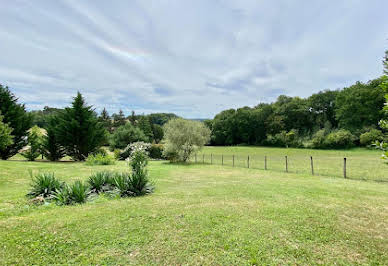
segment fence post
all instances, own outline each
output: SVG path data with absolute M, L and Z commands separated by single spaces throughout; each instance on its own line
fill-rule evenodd
M 264 160 L 265 158 L 265 162 L 264 167 L 266 171 L 267 169 L 267 156 L 265 156 Z
M 212 165 L 213 158 L 211 153 L 211 163 Z
M 232 164 L 233 168 L 235 163 L 234 164 L 235 159 L 234 161 L 234 155 L 232 155 L 233 163 Z
M 223 157 L 223 153 L 222 156 L 222 166 L 223 164 L 223 160 L 224 162 Z
M 311 170 L 313 176 L 314 174 L 314 169 L 313 162 L 313 158 L 314 157 L 310 156 L 311 166 Z
M 285 156 L 285 160 L 286 172 L 288 172 L 288 158 L 289 157 Z
M 346 168 L 346 164 L 347 158 L 344 158 L 343 172 L 345 180 L 347 177 Z
M 247 166 L 249 169 L 250 165 L 249 167 L 250 159 L 249 155 L 248 154 L 247 161 Z

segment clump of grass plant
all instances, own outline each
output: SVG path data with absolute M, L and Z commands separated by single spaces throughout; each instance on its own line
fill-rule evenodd
M 51 199 L 55 191 L 59 190 L 63 187 L 63 183 L 58 180 L 55 176 L 54 173 L 39 173 L 35 175 L 34 175 L 30 171 L 30 176 L 32 180 L 30 192 L 26 195 L 32 198 L 35 197 L 42 197 L 45 199 Z

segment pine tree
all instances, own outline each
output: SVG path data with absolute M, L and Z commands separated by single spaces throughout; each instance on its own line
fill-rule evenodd
M 24 147 L 27 143 L 28 130 L 31 126 L 32 122 L 32 117 L 26 111 L 24 105 L 16 103 L 18 100 L 8 87 L 5 87 L 0 84 L 0 111 L 3 116 L 3 122 L 12 128 L 13 144 L 7 146 L 3 148 L 0 148 L 0 155 L 1 159 L 5 160 L 9 158 L 18 153 L 19 150 Z
M 135 111 L 132 110 L 131 115 L 129 119 L 132 125 L 136 125 L 136 118 Z
M 57 161 L 64 157 L 65 155 L 65 151 L 63 147 L 61 145 L 59 140 L 57 136 L 57 130 L 59 118 L 55 115 L 51 115 L 47 120 L 46 132 L 47 132 L 45 137 L 44 138 L 42 146 L 44 156 L 51 161 Z
M 65 109 L 64 111 L 59 117 L 57 132 L 57 138 L 65 150 L 67 155 L 71 156 L 75 161 L 82 161 L 86 159 L 89 154 L 95 152 L 104 143 L 106 136 L 106 132 L 101 123 L 99 122 L 95 113 L 91 106 L 87 106 L 84 99 L 80 93 L 78 92 L 72 103 L 72 106 Z
M 106 130 L 110 133 L 112 133 L 112 124 L 111 117 L 109 115 L 108 111 L 104 108 L 101 113 L 99 117 L 99 122 L 101 122 Z
M 117 128 L 120 126 L 125 125 L 126 121 L 125 115 L 124 114 L 122 110 L 120 108 L 119 113 L 120 114 L 114 114 L 112 115 L 114 122 L 113 120 L 113 125 L 116 129 Z
M 150 121 L 147 117 L 143 115 L 143 116 L 140 117 L 138 121 L 138 126 L 144 133 L 148 139 L 148 142 L 152 142 L 153 138 L 153 133 Z

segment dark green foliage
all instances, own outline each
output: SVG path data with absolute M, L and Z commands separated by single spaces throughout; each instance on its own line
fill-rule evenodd
M 118 191 L 121 197 L 132 197 L 145 195 L 153 192 L 154 188 L 149 181 L 147 177 L 144 173 L 140 174 L 118 173 L 116 173 L 114 177 L 114 184 Z
M 145 116 L 141 116 L 138 120 L 137 126 L 143 131 L 146 137 L 146 142 L 152 142 L 153 138 L 154 138 L 151 124 L 149 118 Z
M 46 158 L 51 161 L 58 161 L 64 157 L 65 155 L 65 150 L 61 144 L 58 138 L 57 132 L 58 122 L 58 116 L 54 116 L 47 117 L 46 135 L 44 137 L 42 147 L 43 153 Z
M 18 104 L 18 100 L 8 87 L 5 87 L 0 84 L 0 112 L 3 117 L 3 123 L 8 124 L 9 127 L 12 128 L 13 144 L 7 146 L 0 149 L 0 158 L 4 160 L 8 159 L 14 155 L 27 144 L 28 129 L 32 126 L 32 117 L 25 110 L 25 106 L 21 104 Z
M 11 129 L 8 125 L 9 124 L 3 123 L 3 117 L 0 111 L 0 150 L 4 149 L 13 144 L 13 136 L 11 135 L 12 131 L 12 127 Z
M 318 130 L 322 128 L 329 122 L 332 127 L 337 127 L 338 125 L 335 114 L 335 103 L 338 91 L 325 90 L 318 93 L 314 94 L 308 98 L 308 107 L 311 114 L 311 118 L 313 122 L 313 128 Z
M 77 180 L 69 187 L 70 189 L 70 198 L 72 203 L 85 203 L 88 197 L 89 193 L 89 189 L 88 185 L 79 180 Z
M 152 144 L 149 149 L 148 151 L 149 153 L 149 157 L 153 159 L 163 159 L 163 145 L 161 144 Z
M 107 171 L 101 171 L 103 172 L 98 172 L 94 174 L 93 174 L 89 177 L 88 182 L 91 192 L 98 193 L 109 191 L 113 189 L 114 182 L 112 173 Z
M 66 184 L 62 184 L 64 185 L 59 189 L 53 192 L 53 199 L 56 203 L 58 205 L 68 205 L 72 204 L 71 192 L 71 188 Z
M 157 124 L 161 126 L 162 126 L 166 123 L 171 119 L 176 118 L 178 118 L 178 116 L 172 113 L 152 113 L 154 114 L 149 114 L 148 116 L 150 119 L 152 124 Z
M 355 85 L 345 88 L 339 92 L 336 98 L 336 117 L 338 120 L 340 127 L 347 129 L 355 133 L 365 127 L 377 125 L 378 121 L 382 118 L 382 113 L 381 111 L 384 105 L 384 95 L 383 90 L 380 85 L 382 83 L 382 79 L 377 79 L 366 83 L 357 82 Z
M 164 135 L 163 129 L 162 126 L 161 126 L 157 124 L 153 124 L 152 126 L 153 138 L 154 142 L 157 143 L 158 143 L 163 139 Z
M 105 108 L 101 111 L 100 117 L 99 115 L 98 119 L 101 124 L 102 122 L 103 127 L 105 128 L 107 132 L 112 133 L 113 131 L 113 125 L 111 117 L 110 118 L 109 114 Z
M 126 119 L 124 114 L 122 110 L 121 111 L 120 109 L 118 114 L 114 114 L 112 115 L 113 121 L 113 127 L 116 128 L 117 128 L 126 124 Z
M 30 191 L 27 195 L 27 196 L 31 197 L 35 197 L 40 196 L 48 199 L 52 198 L 54 192 L 61 189 L 63 187 L 63 183 L 62 183 L 57 179 L 55 177 L 54 173 L 40 173 L 34 176 L 33 176 L 31 172 L 30 171 L 30 175 L 32 179 L 32 181 Z
M 37 125 L 38 127 L 45 128 L 45 130 L 48 125 L 49 118 L 56 115 L 60 113 L 63 109 L 48 107 L 50 106 L 46 106 L 42 109 L 44 110 L 35 110 L 28 112 L 31 114 L 32 118 L 32 125 Z
M 56 131 L 57 133 L 57 138 L 65 150 L 67 155 L 71 156 L 75 161 L 82 161 L 86 159 L 89 154 L 94 152 L 104 143 L 106 136 L 105 130 L 102 124 L 98 122 L 96 115 L 91 106 L 87 106 L 82 95 L 78 92 L 76 97 L 75 97 L 71 107 L 66 108 L 64 111 L 59 117 L 58 127 Z
M 110 147 L 112 150 L 116 148 L 121 149 L 122 149 L 126 148 L 128 144 L 139 141 L 147 141 L 147 137 L 142 130 L 137 127 L 134 126 L 130 123 L 126 123 L 126 124 L 117 128 L 115 132 L 110 136 Z
M 318 149 L 321 148 L 325 148 L 325 141 L 327 134 L 326 130 L 324 129 L 320 129 L 322 130 L 318 130 L 313 136 L 311 140 L 311 147 L 314 148 Z

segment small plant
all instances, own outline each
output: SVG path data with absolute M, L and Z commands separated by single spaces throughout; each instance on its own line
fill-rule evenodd
M 70 193 L 70 198 L 72 203 L 85 203 L 89 194 L 89 187 L 85 184 L 79 180 L 77 180 L 68 188 L 70 188 L 69 195 Z
M 29 161 L 33 161 L 42 153 L 42 149 L 43 135 L 40 128 L 36 126 L 33 126 L 29 131 L 28 137 L 27 138 L 29 147 L 27 147 L 29 148 L 20 154 Z
M 58 190 L 56 190 L 53 194 L 53 199 L 56 203 L 58 205 L 68 205 L 72 204 L 71 193 L 71 191 L 68 185 L 66 184 L 64 184 L 62 188 Z
M 88 183 L 90 187 L 91 192 L 94 192 L 98 194 L 102 192 L 108 191 L 112 189 L 113 180 L 112 175 L 112 173 L 107 171 L 101 171 L 103 172 L 98 172 L 90 176 L 88 180 Z
M 89 165 L 112 165 L 116 163 L 115 159 L 110 155 L 106 154 L 106 155 L 100 153 L 93 155 L 94 154 L 89 155 L 86 161 L 86 164 Z
M 34 176 L 33 177 L 32 172 L 30 172 L 30 175 L 32 179 L 32 182 L 30 191 L 27 195 L 27 196 L 32 197 L 36 197 L 40 196 L 46 199 L 51 199 L 54 193 L 54 192 L 59 190 L 63 187 L 63 183 L 62 183 L 57 179 L 55 177 L 54 173 L 40 173 Z

